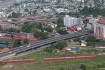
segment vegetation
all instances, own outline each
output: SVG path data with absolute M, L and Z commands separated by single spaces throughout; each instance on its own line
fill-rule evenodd
M 17 13 L 13 12 L 12 15 L 9 15 L 8 18 L 17 18 L 21 16 L 21 13 Z
M 67 41 L 62 40 L 62 41 L 57 42 L 56 47 L 57 49 L 61 50 L 65 47 L 67 47 Z
M 22 56 L 14 58 L 12 59 L 34 59 L 37 61 L 33 62 L 21 62 L 21 63 L 19 62 L 15 63 L 11 63 L 1 64 L 0 62 L 0 66 L 1 70 L 3 70 L 6 68 L 3 66 L 11 65 L 11 64 L 15 67 L 11 68 L 9 67 L 5 67 L 9 69 L 7 70 L 15 70 L 13 69 L 18 70 L 35 70 L 33 69 L 42 70 L 63 70 L 61 69 L 66 70 L 79 70 L 77 69 L 78 67 L 85 68 L 86 65 L 86 70 L 104 70 L 105 68 L 105 56 L 101 55 L 97 55 L 97 58 L 87 59 L 74 59 L 60 60 L 46 61 L 41 60 L 44 58 L 49 58 L 64 57 L 69 57 L 72 55 L 59 55 L 59 52 L 57 56 L 55 53 L 55 55 L 48 52 L 42 51 L 38 51 L 33 53 L 32 53 Z M 76 56 L 74 53 L 72 56 Z M 48 54 L 50 55 L 45 55 Z
M 5 47 L 0 46 L 0 49 L 3 49 Z
M 104 41 L 100 39 L 96 39 L 95 37 L 91 36 L 90 36 L 85 40 L 88 42 L 105 42 L 105 41 Z
M 32 30 L 33 26 L 30 24 L 28 23 L 30 22 L 24 22 L 24 25 L 22 27 L 22 31 L 25 32 L 30 33 Z
M 84 70 L 86 70 L 86 66 L 83 64 L 81 64 L 80 68 Z
M 57 27 L 59 28 L 60 27 L 64 27 L 63 20 L 63 18 L 58 18 L 57 23 Z
M 89 24 L 89 19 L 85 19 L 87 20 L 83 20 L 83 23 L 87 24 L 88 22 Z
M 53 49 L 57 49 L 61 50 L 65 47 L 67 46 L 67 41 L 62 40 L 62 41 L 57 42 L 55 45 L 53 44 L 50 46 L 45 48 L 44 51 L 51 52 L 52 52 Z
M 80 36 L 76 37 L 75 37 L 74 41 L 76 42 L 80 42 L 81 38 L 80 40 Z
M 83 40 L 86 40 L 88 42 L 105 42 L 104 40 L 95 38 L 96 37 L 90 36 L 86 37 L 82 37 L 82 39 L 79 35 L 79 37 L 77 37 L 73 40 L 76 42 Z
M 14 28 L 10 28 L 5 31 L 11 32 L 15 32 L 16 29 Z
M 0 24 L 0 31 L 2 31 L 3 30 Z
M 13 46 L 13 47 L 17 47 L 21 46 L 21 43 L 22 45 L 20 38 L 19 40 L 15 40 Z
M 48 34 L 49 33 L 45 32 L 34 31 L 34 37 L 40 38 L 43 39 L 47 39 L 48 38 Z
M 62 35 L 67 34 L 68 34 L 67 30 L 59 29 L 58 28 L 57 33 L 58 33 Z
M 15 31 L 18 33 L 20 33 L 20 30 Z
M 105 16 L 105 11 L 104 13 L 105 9 L 105 8 L 103 9 L 98 8 L 98 7 L 93 8 L 89 7 L 91 8 L 85 7 L 81 10 L 79 10 L 81 11 L 77 13 L 73 13 L 69 12 L 68 15 L 75 17 L 77 17 L 77 18 L 81 16 L 82 15 L 88 16 L 89 15 L 94 15 L 92 16 L 97 17 L 99 15 Z
M 29 44 L 29 40 L 28 39 L 24 39 L 23 42 L 25 44 Z
M 36 25 L 36 28 L 42 30 L 43 28 L 41 23 L 40 23 Z
M 11 36 L 12 39 L 14 37 L 12 33 Z
M 53 27 L 52 29 L 49 25 L 48 27 L 47 27 L 43 29 L 49 32 L 52 32 L 53 31 Z
M 90 15 L 94 15 L 92 16 L 97 17 L 97 15 L 100 15 L 105 16 L 105 11 L 104 13 L 105 9 L 93 8 L 84 7 L 84 9 L 80 10 L 80 13 L 83 15 L 87 15 L 85 16 Z

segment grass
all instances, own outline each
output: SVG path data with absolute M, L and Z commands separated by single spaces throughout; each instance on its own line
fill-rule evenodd
M 105 56 L 101 55 L 97 55 L 97 58 L 87 59 L 74 59 L 60 60 L 45 61 L 41 60 L 44 58 L 62 57 L 66 56 L 69 57 L 74 55 L 51 55 L 52 54 L 54 53 L 50 53 L 43 51 L 39 51 L 37 52 L 36 52 L 26 55 L 20 57 L 12 58 L 15 59 L 36 59 L 36 61 L 32 62 L 21 62 L 21 63 L 19 62 L 15 63 L 11 63 L 1 64 L 0 67 L 1 69 L 0 70 L 6 70 L 6 68 L 8 68 L 8 70 L 62 70 L 61 68 L 63 68 L 63 70 L 75 70 L 77 68 L 82 64 L 86 65 L 87 70 L 105 70 Z M 12 65 L 14 66 L 13 68 L 7 67 L 5 66 L 10 66 L 8 65 Z M 63 54 L 65 53 L 69 54 L 70 53 L 64 52 L 63 53 Z M 49 55 L 45 55 L 45 54 L 49 54 Z

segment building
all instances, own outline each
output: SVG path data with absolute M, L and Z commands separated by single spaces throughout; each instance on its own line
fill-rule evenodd
M 95 18 L 91 18 L 90 20 L 89 18 L 89 23 L 92 23 L 94 25 L 96 23 L 97 19 Z
M 81 26 L 82 24 L 82 19 L 73 17 L 68 16 L 70 15 L 65 15 L 64 20 L 64 25 L 67 27 L 77 26 Z
M 96 23 L 94 27 L 94 35 L 99 38 L 105 39 L 105 18 L 103 18 L 98 21 Z
M 96 43 L 95 48 L 105 48 L 105 43 Z
M 3 30 L 7 29 L 12 28 L 20 30 L 22 27 L 21 25 L 17 26 L 16 26 L 13 24 L 0 24 Z
M 97 20 L 96 18 L 91 18 L 90 20 L 89 18 L 89 23 L 87 23 L 87 28 L 88 30 L 93 29 L 94 29 L 94 25 L 96 24 Z
M 81 46 L 86 46 L 87 42 L 85 40 L 81 40 Z

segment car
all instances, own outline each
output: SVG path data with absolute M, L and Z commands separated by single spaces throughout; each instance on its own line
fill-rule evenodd
M 19 47 L 23 47 L 25 46 L 21 46 Z
M 10 49 L 12 51 L 15 49 Z
M 10 51 L 9 53 L 11 53 Z
M 30 47 L 30 43 L 29 45 L 26 47 Z

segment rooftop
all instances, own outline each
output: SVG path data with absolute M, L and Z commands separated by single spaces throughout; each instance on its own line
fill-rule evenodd
M 96 22 L 101 23 L 105 24 L 105 18 L 100 19 L 99 21 Z

